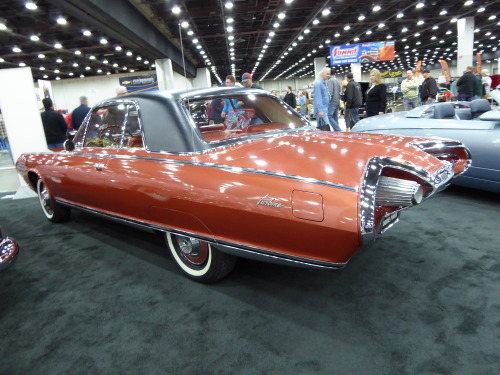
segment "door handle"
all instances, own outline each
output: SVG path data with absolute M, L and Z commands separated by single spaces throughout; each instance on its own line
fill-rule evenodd
M 104 168 L 104 164 L 102 163 L 95 163 L 94 166 L 97 169 L 95 170 L 99 170 L 99 171 L 103 169 Z

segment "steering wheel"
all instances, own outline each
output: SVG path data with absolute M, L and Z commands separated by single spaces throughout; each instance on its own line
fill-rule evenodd
M 122 127 L 118 125 L 109 125 L 100 130 L 98 134 L 98 138 L 102 140 L 104 146 L 109 145 L 114 145 L 121 146 L 121 141 Z M 125 129 L 125 134 L 128 138 L 132 137 L 132 133 Z

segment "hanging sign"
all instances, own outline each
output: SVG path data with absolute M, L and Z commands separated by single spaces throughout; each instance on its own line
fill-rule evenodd
M 335 46 L 330 46 L 330 65 L 339 65 L 355 63 L 362 63 L 394 60 L 395 56 L 395 41 L 384 41 L 382 42 L 372 42 Z
M 156 74 L 147 74 L 149 75 L 134 76 L 120 77 L 119 79 L 120 85 L 127 88 L 127 93 L 135 93 L 147 91 L 154 91 L 158 90 L 158 82 Z

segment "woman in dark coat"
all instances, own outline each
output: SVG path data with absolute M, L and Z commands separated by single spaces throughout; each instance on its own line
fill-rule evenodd
M 366 93 L 366 104 L 365 108 L 367 117 L 373 116 L 385 113 L 387 100 L 386 87 L 383 83 L 382 84 L 380 71 L 376 69 L 372 69 L 370 73 L 370 86 Z

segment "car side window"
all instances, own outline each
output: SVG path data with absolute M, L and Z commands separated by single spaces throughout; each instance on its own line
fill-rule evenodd
M 107 106 L 94 109 L 89 122 L 85 136 L 84 147 L 120 148 L 122 144 L 124 122 L 127 114 L 128 106 L 123 104 L 119 104 L 117 105 Z
M 139 117 L 137 109 L 134 105 L 129 105 L 127 111 L 127 117 L 126 115 L 122 146 L 128 148 L 144 148 L 143 143 L 140 124 Z

